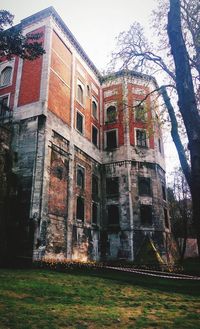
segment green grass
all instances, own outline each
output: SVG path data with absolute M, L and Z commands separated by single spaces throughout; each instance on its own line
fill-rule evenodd
M 62 273 L 46 270 L 10 270 L 0 269 L 0 329 L 41 329 L 74 328 L 78 329 L 91 328 L 164 328 L 184 328 L 191 329 L 200 328 L 200 282 L 184 282 L 141 277 L 123 273 L 116 273 L 112 271 L 96 271 L 92 270 L 72 271 Z

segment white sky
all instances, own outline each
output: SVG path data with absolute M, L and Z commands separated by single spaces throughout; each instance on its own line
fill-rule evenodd
M 148 22 L 151 11 L 156 5 L 156 0 L 73 0 L 37 0 L 33 1 L 23 0 L 1 0 L 1 8 L 8 10 L 15 15 L 15 23 L 18 23 L 22 19 L 41 10 L 50 6 L 53 6 L 84 49 L 89 57 L 94 63 L 99 70 L 104 70 L 108 61 L 108 57 L 115 45 L 115 39 L 118 35 L 121 32 L 128 29 L 131 24 L 136 20 L 147 27 L 148 31 Z
M 134 21 L 140 22 L 144 27 L 148 35 L 149 33 L 149 21 L 151 12 L 156 6 L 156 0 L 71 0 L 37 0 L 33 1 L 23 0 L 1 0 L 1 9 L 9 10 L 15 17 L 14 23 L 17 24 L 22 19 L 50 6 L 53 6 L 86 52 L 89 57 L 100 71 L 105 70 L 110 58 L 110 54 L 115 49 L 116 39 L 120 32 L 127 30 Z M 170 138 L 165 141 L 165 148 L 167 171 L 170 172 L 177 163 L 177 158 L 174 146 Z

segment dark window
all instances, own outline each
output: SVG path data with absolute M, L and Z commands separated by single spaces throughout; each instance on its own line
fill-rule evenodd
M 165 185 L 162 184 L 162 194 L 163 200 L 166 200 L 166 192 Z
M 118 196 L 119 194 L 119 181 L 118 177 L 114 177 L 112 178 L 107 178 L 106 181 L 106 192 L 107 196 Z
M 76 126 L 77 130 L 81 133 L 83 133 L 83 116 L 78 112 L 77 111 Z
M 97 224 L 98 222 L 98 205 L 95 203 L 93 203 L 92 206 L 92 223 Z
M 80 103 L 83 104 L 83 89 L 81 85 L 79 84 L 78 83 L 77 90 L 77 98 Z
M 159 137 L 158 142 L 159 152 L 162 153 L 161 142 L 160 138 Z
M 92 199 L 94 200 L 98 199 L 99 191 L 99 186 L 98 177 L 94 175 L 92 175 Z
M 59 166 L 55 168 L 55 176 L 60 180 L 62 180 L 63 176 L 63 168 L 60 166 Z
M 95 101 L 93 99 L 92 104 L 92 113 L 93 117 L 97 118 L 97 105 Z
M 90 88 L 88 84 L 87 86 L 87 95 L 89 98 L 90 94 Z
M 150 178 L 142 177 L 138 177 L 138 182 L 139 194 L 140 196 L 145 195 L 149 195 L 150 197 L 151 193 Z
M 98 146 L 98 129 L 94 126 L 92 126 L 92 143 L 96 146 Z
M 0 86 L 5 86 L 10 84 L 12 71 L 12 67 L 7 67 L 3 69 L 1 73 L 0 80 Z
M 142 225 L 147 226 L 152 225 L 152 206 L 148 205 L 140 205 L 140 209 L 141 223 Z
M 146 132 L 145 130 L 136 130 L 136 142 L 137 146 L 143 147 L 147 147 L 147 143 Z
M 80 197 L 77 197 L 77 203 L 76 218 L 83 221 L 84 221 L 84 199 Z
M 113 131 L 107 131 L 106 134 L 107 149 L 110 150 L 108 149 L 113 149 L 117 147 L 117 131 L 115 130 L 111 130 Z
M 107 212 L 108 218 L 107 216 L 108 221 L 108 225 L 116 225 L 114 226 L 119 225 L 119 210 L 118 205 L 108 205 L 107 208 Z
M 9 111 L 8 104 L 8 96 L 3 96 L 5 97 L 0 98 L 0 116 L 4 116 L 6 113 L 6 111 Z
M 84 189 L 85 172 L 84 168 L 80 166 L 77 166 L 77 184 L 80 188 Z
M 114 106 L 109 106 L 107 109 L 107 122 L 112 122 L 116 121 L 116 116 L 117 112 L 116 111 L 116 107 Z
M 168 213 L 166 208 L 164 208 L 164 215 L 165 225 L 168 229 L 169 227 L 169 222 L 168 217 Z

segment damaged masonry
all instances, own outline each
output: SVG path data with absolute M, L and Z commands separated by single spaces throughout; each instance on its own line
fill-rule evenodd
M 151 243 L 165 263 L 169 262 L 170 256 L 169 252 L 171 236 L 166 195 L 164 154 L 161 129 L 159 123 L 159 108 L 154 95 L 146 97 L 157 85 L 153 77 L 133 72 L 118 72 L 109 77 L 99 78 L 101 75 L 52 6 L 25 19 L 21 22 L 25 34 L 31 32 L 43 32 L 42 42 L 46 52 L 42 57 L 31 62 L 20 59 L 16 57 L 9 61 L 2 61 L 0 65 L 1 76 L 8 70 L 4 84 L 0 86 L 0 99 L 12 113 L 12 123 L 5 115 L 1 122 L 0 165 L 2 184 L 0 199 L 1 227 L 1 255 L 6 250 L 8 256 L 30 257 L 36 260 L 52 258 L 56 259 L 89 260 L 135 260 L 140 254 L 146 240 L 150 239 Z M 9 174 L 4 161 L 9 152 Z M 1 118 L 5 108 L 1 107 Z

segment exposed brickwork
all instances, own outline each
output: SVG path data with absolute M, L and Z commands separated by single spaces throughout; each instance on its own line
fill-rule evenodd
M 28 104 L 39 101 L 40 91 L 41 78 L 42 66 L 42 62 L 43 58 L 41 57 L 37 59 L 32 61 L 24 60 L 23 65 L 21 82 L 19 95 L 18 106 L 22 106 L 26 104 Z M 34 33 L 43 33 L 43 35 L 41 38 L 40 42 L 44 42 L 45 34 L 45 27 L 40 27 L 42 28 L 32 31 Z
M 64 44 L 55 32 L 53 32 L 52 41 L 51 58 L 51 62 L 49 84 L 48 108 L 62 120 L 69 125 L 71 120 L 70 116 L 71 98 L 71 75 L 72 55 L 68 48 Z

